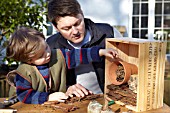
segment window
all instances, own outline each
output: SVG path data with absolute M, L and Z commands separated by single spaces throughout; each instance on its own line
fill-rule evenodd
M 146 38 L 145 35 L 147 34 L 148 30 L 148 0 L 133 0 L 133 6 L 132 21 L 132 37 L 139 38 Z
M 136 38 L 140 38 L 145 39 L 150 38 L 148 35 L 148 34 L 152 34 L 153 37 L 151 38 L 154 38 L 157 40 L 167 40 L 167 53 L 170 53 L 170 0 L 132 0 L 133 9 L 132 12 L 132 37 Z
M 156 34 L 156 31 L 160 31 L 159 30 L 168 32 L 169 34 L 170 32 L 170 0 L 156 0 L 155 5 L 155 28 L 154 30 Z

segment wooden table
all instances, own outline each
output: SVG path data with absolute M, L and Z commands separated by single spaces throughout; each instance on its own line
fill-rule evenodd
M 55 110 L 54 110 L 51 108 L 45 107 L 41 105 L 30 104 L 26 104 L 19 102 L 13 105 L 8 108 L 4 108 L 7 109 L 16 109 L 17 111 L 17 113 L 64 113 L 63 111 L 59 109 Z M 86 100 L 88 101 L 83 101 L 74 103 L 73 105 L 77 106 L 80 108 L 76 110 L 69 113 L 87 113 L 87 107 L 90 101 L 91 100 Z M 165 104 L 163 104 L 165 105 L 161 108 L 153 110 L 142 112 L 139 113 L 170 113 L 170 107 Z M 116 113 L 128 112 L 129 110 L 126 108 L 117 104 L 114 104 L 109 107 Z M 102 104 L 104 102 L 103 99 L 104 98 L 100 98 L 95 100 L 99 101 L 98 102 Z M 4 99 L 0 99 L 1 103 Z M 131 111 L 130 113 L 136 113 Z

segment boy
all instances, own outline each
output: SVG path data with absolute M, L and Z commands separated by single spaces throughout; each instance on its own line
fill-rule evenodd
M 69 69 L 77 66 L 82 63 L 86 64 L 92 62 L 100 62 L 101 58 L 99 57 L 104 55 L 111 58 L 117 57 L 117 52 L 112 49 L 101 49 L 97 47 L 83 49 L 75 49 L 70 51 L 67 49 L 61 49 L 51 50 L 46 42 L 43 34 L 33 29 L 29 28 L 22 27 L 13 34 L 7 47 L 7 57 L 21 62 L 18 68 L 14 71 L 10 72 L 7 76 L 7 78 L 10 84 L 16 87 L 16 91 L 19 101 L 29 104 L 41 104 L 47 101 L 58 101 L 62 102 L 70 96 L 62 92 L 66 92 L 66 64 Z M 91 93 L 91 91 L 88 92 Z

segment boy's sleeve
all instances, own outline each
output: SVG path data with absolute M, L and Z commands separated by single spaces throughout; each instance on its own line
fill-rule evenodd
M 99 50 L 102 48 L 100 47 L 94 46 L 96 47 L 89 48 L 73 49 L 74 50 L 62 49 L 61 50 L 65 58 L 68 69 L 74 68 L 80 65 L 81 64 L 88 64 L 92 62 L 99 62 L 101 61 L 101 57 L 99 55 Z
M 90 53 L 91 53 L 92 61 L 95 62 L 100 62 L 101 61 L 101 57 L 99 55 L 99 49 L 100 51 L 101 47 L 94 46 L 96 47 L 92 47 Z
M 46 92 L 40 92 L 32 89 L 30 82 L 29 82 L 25 79 L 19 75 L 16 75 L 15 80 L 16 88 L 17 96 L 19 100 L 20 101 L 24 103 L 31 104 L 41 104 L 45 102 L 45 100 L 46 102 L 49 94 Z

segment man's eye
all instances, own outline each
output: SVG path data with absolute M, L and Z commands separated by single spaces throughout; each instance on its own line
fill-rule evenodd
M 68 30 L 72 28 L 70 27 L 66 27 L 68 28 L 64 28 L 64 30 Z
M 79 26 L 81 22 L 80 21 L 76 23 L 75 26 Z

